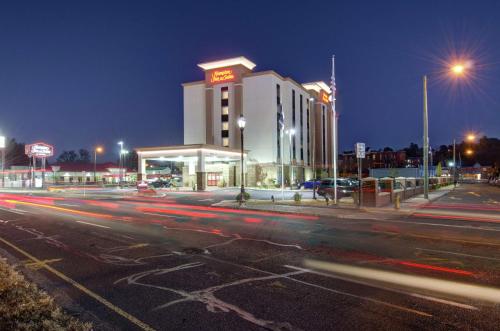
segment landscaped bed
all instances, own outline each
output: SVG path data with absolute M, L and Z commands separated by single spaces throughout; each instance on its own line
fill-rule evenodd
M 5 259 L 0 258 L 0 330 L 73 330 L 77 331 L 84 330 L 92 330 L 92 323 L 84 323 L 66 313 L 55 303 L 53 299 L 40 289 L 34 284 L 28 281 L 17 271 L 7 264 Z

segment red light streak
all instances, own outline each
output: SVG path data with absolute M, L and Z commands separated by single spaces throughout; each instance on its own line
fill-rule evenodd
M 192 217 L 203 218 L 214 218 L 218 216 L 215 214 L 204 213 L 187 211 L 182 210 L 168 209 L 157 208 L 145 207 L 138 207 L 135 209 L 142 212 L 157 213 L 161 213 L 175 215 Z
M 244 217 L 244 221 L 248 223 L 262 223 L 263 221 L 263 219 L 259 218 L 254 218 L 246 217 L 245 219 Z
M 457 274 L 461 275 L 472 276 L 473 274 L 472 272 L 468 271 L 453 269 L 448 268 L 429 265 L 405 261 L 397 261 L 396 263 L 401 265 L 423 269 L 438 271 Z
M 166 207 L 184 209 L 197 210 L 206 211 L 227 213 L 249 215 L 255 215 L 275 217 L 288 218 L 292 219 L 313 220 L 317 220 L 320 218 L 316 216 L 284 213 L 277 213 L 261 211 L 236 209 L 220 207 L 211 207 L 205 206 L 189 205 L 169 203 L 163 203 L 161 204 L 157 204 L 157 206 L 162 207 Z

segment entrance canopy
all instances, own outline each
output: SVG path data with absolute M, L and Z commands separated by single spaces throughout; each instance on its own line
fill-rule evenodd
M 241 150 L 213 145 L 201 144 L 192 144 L 190 145 L 181 145 L 158 147 L 147 147 L 134 149 L 138 155 L 138 174 L 140 179 L 146 179 L 146 167 L 147 161 L 163 161 L 182 162 L 187 170 L 187 175 L 196 176 L 196 182 L 199 189 L 205 189 L 207 183 L 206 178 L 207 166 L 212 164 L 235 163 L 239 163 L 241 156 Z M 246 150 L 244 156 L 246 159 Z

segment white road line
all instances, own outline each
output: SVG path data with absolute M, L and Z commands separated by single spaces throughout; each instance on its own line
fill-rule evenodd
M 153 213 L 149 213 L 145 212 L 142 214 L 145 214 L 155 216 L 165 217 L 178 218 L 184 218 L 184 217 L 172 215 L 159 214 Z
M 75 221 L 78 223 L 89 225 L 97 227 L 105 228 L 110 229 L 111 227 L 100 225 L 92 223 L 81 221 Z
M 474 255 L 462 253 L 447 251 L 430 249 L 420 248 L 417 247 L 416 249 L 418 250 L 434 252 L 443 253 L 447 254 L 460 256 L 477 258 L 482 259 L 492 260 L 496 261 L 500 261 L 500 258 L 487 257 L 483 256 Z
M 473 306 L 449 300 L 442 299 L 434 297 L 406 291 L 387 287 L 358 280 L 352 278 L 348 278 L 331 274 L 320 272 L 314 270 L 308 269 L 287 265 L 285 267 L 295 270 L 302 270 L 312 274 L 318 275 L 330 278 L 339 279 L 344 281 L 358 284 L 380 289 L 401 294 L 404 294 L 409 296 L 416 297 L 430 301 L 436 302 L 470 310 L 478 310 L 478 308 Z
M 80 207 L 80 205 L 75 204 L 61 203 L 56 204 L 60 206 L 76 207 Z
M 14 213 L 16 214 L 23 215 L 27 213 L 30 213 L 28 212 L 23 210 L 19 210 L 15 209 L 17 210 L 12 209 L 0 208 L 0 210 L 2 210 L 8 212 Z

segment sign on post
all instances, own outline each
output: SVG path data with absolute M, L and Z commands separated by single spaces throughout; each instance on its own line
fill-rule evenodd
M 361 159 L 365 158 L 366 154 L 365 152 L 366 148 L 365 147 L 365 143 L 356 143 L 356 157 Z
M 362 161 L 366 156 L 366 150 L 365 143 L 356 143 L 355 147 L 358 164 L 358 184 L 359 182 L 358 191 L 358 206 L 361 207 L 362 203 Z
M 35 144 L 30 144 L 25 146 L 25 154 L 29 156 L 29 157 L 42 158 L 47 158 L 53 156 L 54 150 L 53 146 L 43 143 L 33 143 Z

